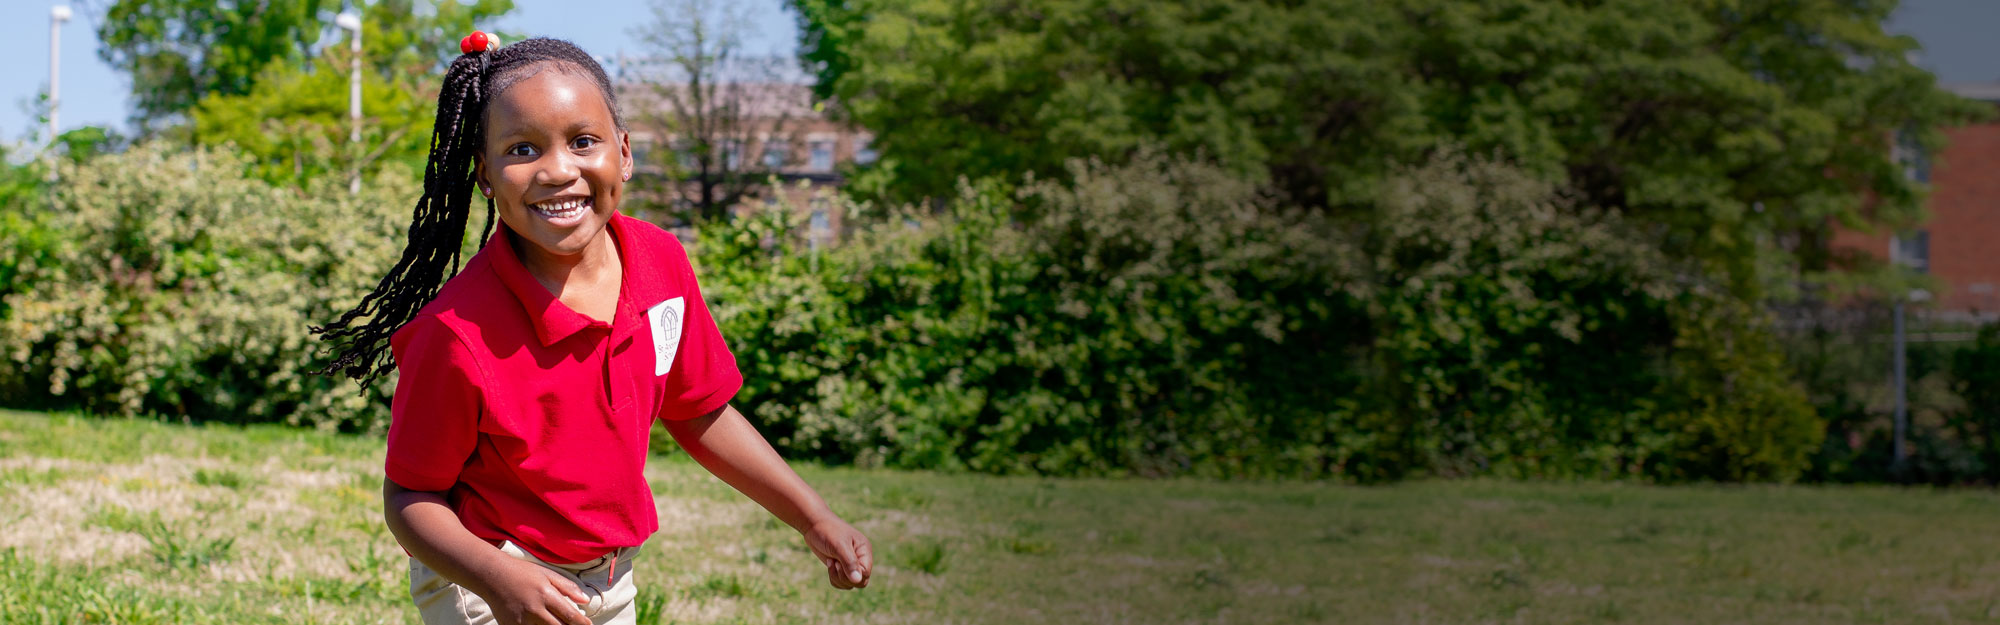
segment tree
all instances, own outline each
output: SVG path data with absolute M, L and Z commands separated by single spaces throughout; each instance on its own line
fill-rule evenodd
M 1118 163 L 1149 144 L 1207 157 L 1237 172 L 1273 183 L 1293 205 L 1365 212 L 1393 164 L 1417 162 L 1436 145 L 1458 144 L 1477 154 L 1498 150 L 1536 176 L 1580 190 L 1580 205 L 1618 210 L 1653 228 L 1655 240 L 1674 258 L 1695 258 L 1745 298 L 1780 291 L 1795 277 L 1829 268 L 1825 243 L 1832 227 L 1902 226 L 1918 218 L 1922 191 L 1891 157 L 1890 139 L 1900 133 L 1926 154 L 1939 148 L 1939 127 L 1977 118 L 1985 108 L 1935 88 L 1933 77 L 1906 60 L 1916 42 L 1881 30 L 1894 0 L 1640 0 L 1610 3 L 1581 0 L 1299 0 L 1194 0 L 1164 4 L 1134 0 L 1026 0 L 1001 4 L 937 0 L 792 0 L 802 17 L 803 54 L 818 76 L 818 87 L 853 123 L 873 129 L 892 198 L 947 197 L 957 176 L 1061 175 L 1064 158 L 1091 156 Z
M 332 19 L 344 3 L 333 0 L 114 0 L 99 21 L 100 57 L 131 77 L 136 109 L 133 122 L 147 135 L 174 124 L 208 95 L 237 96 L 249 94 L 271 64 L 302 67 L 337 30 Z M 472 4 L 433 0 L 379 0 L 364 7 L 367 57 L 378 71 L 386 75 L 416 59 L 436 61 L 457 50 L 452 43 L 475 23 L 512 10 L 512 0 L 479 0 Z
M 363 92 L 364 121 L 361 146 L 349 146 L 348 74 L 338 70 L 346 61 L 317 61 L 310 72 L 287 64 L 272 64 L 247 94 L 227 96 L 210 93 L 191 111 L 192 140 L 199 145 L 233 144 L 253 161 L 255 174 L 266 181 L 303 185 L 329 176 L 344 185 L 355 167 L 370 173 L 384 163 L 399 163 L 420 172 L 435 112 L 436 85 L 421 86 L 390 80 L 374 73 L 364 73 Z
M 278 62 L 266 66 L 243 94 L 208 93 L 187 114 L 192 141 L 204 145 L 234 144 L 253 158 L 259 177 L 268 181 L 304 184 L 332 173 L 343 182 L 351 171 L 373 172 L 386 164 L 398 164 L 421 172 L 434 117 L 439 72 L 448 58 L 458 55 L 455 40 L 479 21 L 511 9 L 511 2 L 487 0 L 473 6 L 447 1 L 382 0 L 364 9 L 363 131 L 361 145 L 349 145 L 349 76 L 353 56 L 348 46 L 328 44 L 318 56 L 303 63 Z
M 803 85 L 783 79 L 778 60 L 745 56 L 742 49 L 748 16 L 740 5 L 700 0 L 653 0 L 653 22 L 633 30 L 649 47 L 656 61 L 638 74 L 647 88 L 626 106 L 637 122 L 661 138 L 671 137 L 660 163 L 668 174 L 668 197 L 705 220 L 727 219 L 730 207 L 758 194 L 769 177 L 793 160 L 792 153 L 799 144 L 794 120 L 812 113 L 809 90 Z
M 296 62 L 306 57 L 325 31 L 338 4 L 331 0 L 253 0 L 235 3 L 222 0 L 117 0 L 99 22 L 100 57 L 132 78 L 136 123 L 147 130 L 187 110 L 208 93 L 239 94 L 248 92 L 258 72 L 271 62 Z

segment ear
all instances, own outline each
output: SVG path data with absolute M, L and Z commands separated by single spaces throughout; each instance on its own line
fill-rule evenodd
M 491 185 L 488 179 L 484 164 L 484 159 L 475 154 L 474 158 L 475 162 L 474 172 L 476 185 L 482 189 L 490 189 Z
M 629 181 L 634 172 L 635 166 L 631 148 L 629 132 L 620 130 L 618 134 L 621 160 L 621 180 Z

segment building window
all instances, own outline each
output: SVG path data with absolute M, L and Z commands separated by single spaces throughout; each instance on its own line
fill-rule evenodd
M 855 138 L 854 162 L 861 165 L 868 165 L 874 163 L 879 159 L 879 155 L 872 146 L 872 137 L 863 135 Z
M 773 170 L 781 169 L 786 163 L 790 149 L 789 142 L 781 139 L 773 139 L 764 141 L 762 160 L 764 167 Z
M 740 141 L 733 139 L 723 141 L 722 148 L 726 170 L 731 171 L 740 171 L 742 168 L 742 157 L 743 147 Z
M 1919 273 L 1927 273 L 1928 269 L 1929 243 L 1927 230 L 1916 230 L 1892 237 L 1890 249 L 1890 259 L 1893 263 L 1908 267 Z
M 809 205 L 811 210 L 810 215 L 809 227 L 814 232 L 823 232 L 831 229 L 827 212 L 830 204 L 827 198 L 823 196 L 815 196 L 810 200 Z
M 809 143 L 809 159 L 808 166 L 811 171 L 825 172 L 833 170 L 834 154 L 834 140 L 814 140 Z
M 828 211 L 829 203 L 826 197 L 821 194 L 810 199 L 809 243 L 812 250 L 816 251 L 829 240 L 832 233 Z
M 1913 133 L 1906 130 L 1897 132 L 1895 145 L 1892 151 L 1892 159 L 1903 167 L 1906 178 L 1914 182 L 1929 184 L 1932 170 L 1924 149 L 1917 141 Z

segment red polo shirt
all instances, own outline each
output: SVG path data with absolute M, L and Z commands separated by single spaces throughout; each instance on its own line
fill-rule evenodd
M 685 250 L 673 235 L 642 221 L 615 214 L 608 225 L 624 267 L 615 314 L 608 325 L 567 308 L 526 271 L 501 229 L 390 342 L 399 374 L 387 444 L 386 477 L 410 490 L 442 492 L 471 533 L 494 542 L 508 539 L 543 560 L 561 563 L 585 562 L 620 547 L 641 545 L 658 527 L 657 513 L 644 473 L 650 429 L 655 419 L 687 419 L 706 414 L 728 403 L 742 383 L 739 371 L 703 301 Z

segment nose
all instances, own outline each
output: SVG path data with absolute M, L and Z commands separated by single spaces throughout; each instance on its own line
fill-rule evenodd
M 534 176 L 534 182 L 539 185 L 555 187 L 565 187 L 576 181 L 580 176 L 581 169 L 576 160 L 578 156 L 566 150 L 553 150 L 545 154 Z

